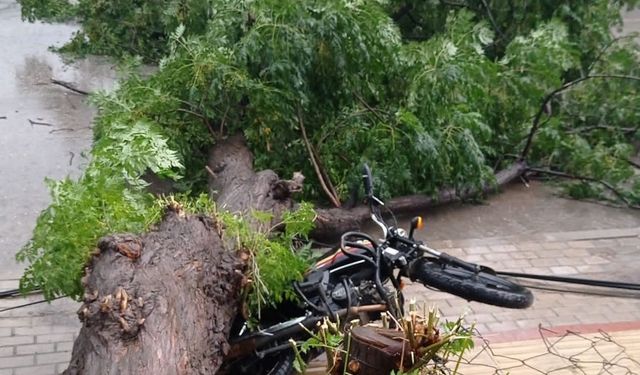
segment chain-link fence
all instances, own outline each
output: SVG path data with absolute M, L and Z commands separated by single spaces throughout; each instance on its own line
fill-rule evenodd
M 543 374 L 582 374 L 586 375 L 609 374 L 640 374 L 640 331 L 625 331 L 610 333 L 602 331 L 586 334 L 571 331 L 559 332 L 539 327 L 539 338 L 532 340 L 494 344 L 477 334 L 475 349 L 463 356 L 458 372 L 462 375 Z M 450 374 L 453 367 L 450 362 L 447 366 Z

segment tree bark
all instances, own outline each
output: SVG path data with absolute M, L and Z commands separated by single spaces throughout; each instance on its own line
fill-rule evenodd
M 224 241 L 222 224 L 209 217 L 185 215 L 174 206 L 157 227 L 143 235 L 113 235 L 100 240 L 97 253 L 90 261 L 83 281 L 86 293 L 83 304 L 78 313 L 83 325 L 73 349 L 71 362 L 64 374 L 215 374 L 229 348 L 227 339 L 231 324 L 239 308 L 241 283 L 244 265 L 235 254 L 235 241 Z M 218 143 L 210 154 L 210 170 L 215 171 L 210 181 L 211 189 L 220 209 L 246 214 L 253 210 L 274 212 L 274 223 L 283 212 L 294 207 L 290 194 L 301 189 L 301 180 L 282 181 L 271 171 L 253 172 L 251 155 L 241 137 L 231 137 Z
M 84 282 L 86 292 L 83 304 L 78 313 L 83 325 L 74 346 L 70 366 L 63 374 L 214 374 L 222 362 L 222 358 L 228 349 L 227 338 L 231 321 L 235 315 L 242 275 L 242 264 L 222 242 L 217 223 L 211 218 L 184 215 L 178 211 L 170 210 L 157 228 L 142 236 L 120 235 L 104 237 L 98 245 L 99 253 L 92 258 Z

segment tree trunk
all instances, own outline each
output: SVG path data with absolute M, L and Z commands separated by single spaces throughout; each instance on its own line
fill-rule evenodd
M 98 246 L 100 253 L 92 258 L 85 279 L 85 300 L 78 313 L 83 325 L 74 346 L 70 366 L 63 374 L 215 374 L 228 348 L 227 339 L 230 321 L 235 316 L 238 299 L 242 265 L 230 251 L 224 247 L 215 222 L 209 218 L 183 215 L 179 212 L 170 210 L 157 228 L 142 236 L 119 235 L 102 238 Z
M 243 264 L 235 255 L 234 241 L 223 241 L 222 225 L 211 218 L 185 215 L 174 207 L 157 227 L 142 236 L 118 235 L 105 237 L 99 242 L 98 253 L 91 260 L 83 280 L 86 292 L 83 304 L 78 313 L 83 325 L 74 346 L 70 365 L 64 374 L 215 374 L 229 348 L 227 339 L 231 324 L 238 310 Z M 290 195 L 301 188 L 300 180 L 281 181 L 273 171 L 252 172 L 252 156 L 240 137 L 232 137 L 218 143 L 210 156 L 210 170 L 216 175 L 209 181 L 219 208 L 243 214 L 253 210 L 269 211 L 275 214 L 274 222 L 282 212 L 294 207 Z
M 525 173 L 528 167 L 525 162 L 519 160 L 495 175 L 495 184 L 489 183 L 480 189 L 471 189 L 460 191 L 453 189 L 444 189 L 436 197 L 419 194 L 394 198 L 386 202 L 386 206 L 396 214 L 402 213 L 413 212 L 436 206 L 467 199 L 480 195 L 491 193 L 504 186 Z M 317 214 L 314 231 L 310 234 L 313 238 L 329 242 L 337 240 L 342 233 L 360 228 L 365 220 L 370 219 L 370 212 L 368 206 L 358 206 L 351 209 L 337 208 L 315 210 Z

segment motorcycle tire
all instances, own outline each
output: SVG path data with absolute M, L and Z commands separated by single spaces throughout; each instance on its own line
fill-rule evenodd
M 226 366 L 223 366 L 218 373 L 229 375 L 291 375 L 296 374 L 294 367 L 295 356 L 292 350 L 285 350 L 285 351 L 262 358 L 251 357 L 239 360 Z
M 533 303 L 534 297 L 529 289 L 491 273 L 483 272 L 476 273 L 463 268 L 448 264 L 444 265 L 435 258 L 426 258 L 417 262 L 413 266 L 410 274 L 412 280 L 418 280 L 424 284 L 468 300 L 507 308 L 520 309 L 527 308 Z
M 293 351 L 287 351 L 278 355 L 270 369 L 264 375 L 291 375 L 296 373 L 293 365 L 295 357 Z

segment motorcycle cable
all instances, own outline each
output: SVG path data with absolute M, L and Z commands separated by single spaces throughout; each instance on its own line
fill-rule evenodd
M 345 320 L 348 320 L 350 316 L 349 317 L 349 312 L 352 306 L 351 292 L 350 294 L 351 288 L 350 283 L 352 284 L 350 279 L 347 277 L 343 277 L 341 281 L 342 284 L 344 289 L 345 289 L 345 293 L 347 301 L 347 314 Z
M 300 288 L 298 284 L 298 282 L 294 282 L 293 285 L 294 289 L 296 292 L 303 300 L 306 304 L 317 312 L 321 314 L 325 314 L 326 312 L 318 306 L 309 300 Z

